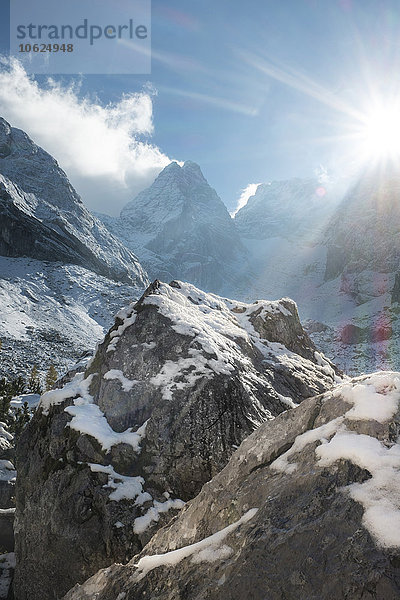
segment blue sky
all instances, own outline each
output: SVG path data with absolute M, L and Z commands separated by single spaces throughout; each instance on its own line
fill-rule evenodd
M 152 73 L 148 76 L 85 76 L 79 94 L 96 94 L 102 103 L 119 100 L 123 93 L 138 92 L 150 83 L 158 93 L 153 98 L 154 132 L 150 141 L 168 156 L 181 160 L 191 159 L 200 164 L 206 177 L 230 209 L 234 207 L 241 190 L 250 183 L 297 177 L 311 177 L 319 164 L 342 169 L 341 159 L 358 150 L 341 137 L 352 119 L 340 109 L 344 104 L 358 110 L 367 105 L 373 89 L 388 90 L 399 77 L 400 25 L 400 5 L 398 1 L 370 0 L 249 0 L 245 3 L 234 0 L 152 0 Z

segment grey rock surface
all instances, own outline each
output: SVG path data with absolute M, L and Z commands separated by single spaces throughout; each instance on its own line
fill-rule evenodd
M 13 529 L 14 519 L 14 514 L 13 509 L 6 510 L 2 509 L 0 512 L 0 558 L 2 553 L 7 552 L 5 553 L 14 552 L 14 533 Z
M 300 325 L 295 304 L 288 300 L 247 305 L 205 293 L 191 285 L 175 281 L 168 285 L 155 281 L 136 304 L 132 304 L 122 311 L 84 374 L 76 376 L 64 389 L 44 396 L 34 417 L 21 436 L 17 453 L 18 480 L 17 485 L 15 594 L 18 600 L 45 600 L 59 597 L 77 582 L 81 582 L 101 568 L 116 562 L 125 563 L 149 541 L 155 530 L 167 522 L 186 501 L 194 497 L 205 483 L 224 467 L 237 446 L 262 423 L 308 397 L 331 388 L 337 376 L 334 367 L 318 353 Z M 277 340 L 280 331 L 286 343 L 298 349 L 297 355 Z M 139 438 L 139 445 L 132 444 L 133 430 Z M 111 436 L 113 443 L 104 450 L 104 444 Z M 131 491 L 140 484 L 140 493 Z M 270 330 L 273 341 L 267 339 Z
M 399 517 L 397 467 L 384 478 L 377 456 L 397 456 L 399 452 L 398 434 L 400 428 L 398 374 L 381 373 L 346 382 L 333 391 L 304 401 L 299 407 L 265 423 L 244 441 L 221 472 L 203 487 L 199 495 L 188 503 L 177 519 L 156 534 L 142 552 L 126 565 L 115 565 L 99 572 L 81 586 L 76 585 L 63 600 L 104 600 L 148 598 L 155 600 L 330 600 L 396 600 L 400 593 L 400 536 L 393 529 Z M 390 409 L 383 419 L 379 404 L 389 402 Z M 367 399 L 376 393 L 375 406 Z M 367 447 L 371 448 L 369 454 L 361 451 Z

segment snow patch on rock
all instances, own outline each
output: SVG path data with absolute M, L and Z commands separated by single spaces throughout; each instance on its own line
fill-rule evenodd
M 203 560 L 210 562 L 211 552 L 215 560 L 227 557 L 227 547 L 221 546 L 227 536 L 237 529 L 241 525 L 250 521 L 257 512 L 259 508 L 254 508 L 249 510 L 237 521 L 208 537 L 200 541 L 182 548 L 162 554 L 142 557 L 136 565 L 132 565 L 137 568 L 137 572 L 133 577 L 138 581 L 144 577 L 151 571 L 160 566 L 174 566 L 186 558 L 190 557 L 194 558 L 194 562 L 200 562 Z

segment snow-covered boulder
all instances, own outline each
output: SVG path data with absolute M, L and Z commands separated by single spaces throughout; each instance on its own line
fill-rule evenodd
M 312 396 L 330 389 L 339 378 L 334 366 L 318 352 L 300 326 L 295 303 L 287 299 L 276 302 L 260 301 L 249 305 L 205 293 L 191 285 L 174 281 L 169 285 L 155 281 L 139 301 L 123 309 L 84 373 L 77 374 L 64 388 L 44 394 L 34 417 L 20 438 L 17 455 L 16 593 L 19 600 L 33 600 L 58 596 L 99 569 L 115 562 L 126 562 L 144 546 L 155 531 L 197 494 L 203 485 L 222 469 L 241 442 L 263 423 Z
M 297 598 L 303 600 L 361 599 L 396 600 L 400 594 L 400 446 L 398 437 L 400 425 L 400 373 L 380 372 L 344 382 L 325 394 L 304 401 L 297 407 L 262 425 L 242 443 L 225 468 L 184 508 L 179 517 L 157 533 L 143 551 L 126 565 L 115 565 L 96 574 L 82 586 L 76 586 L 63 600 L 106 600 L 143 598 L 199 600 L 206 598 L 210 600 L 280 600 Z

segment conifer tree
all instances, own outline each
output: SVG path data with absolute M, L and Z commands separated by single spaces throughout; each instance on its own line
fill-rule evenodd
M 48 391 L 54 389 L 55 384 L 57 380 L 58 376 L 57 372 L 53 364 L 51 364 L 48 370 L 46 377 L 46 391 Z
M 42 390 L 39 377 L 38 374 L 38 370 L 36 365 L 34 365 L 31 371 L 27 384 L 28 391 L 35 394 L 41 394 Z

